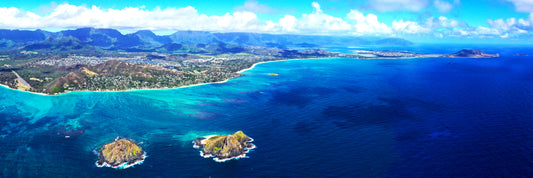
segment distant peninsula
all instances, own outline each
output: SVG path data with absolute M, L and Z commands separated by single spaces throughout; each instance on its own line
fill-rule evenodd
M 103 166 L 122 169 L 130 167 L 134 165 L 142 163 L 146 157 L 145 152 L 136 144 L 132 141 L 127 139 L 122 138 L 118 138 L 113 142 L 105 145 L 98 149 L 99 160 L 95 163 L 99 167 L 105 167 Z
M 497 53 L 498 54 L 488 54 L 483 51 L 479 50 L 464 49 L 452 54 L 426 54 L 410 52 L 406 51 L 384 50 L 353 50 L 354 53 L 365 56 L 368 58 L 434 58 L 438 57 L 455 58 L 496 58 L 501 56 Z
M 208 158 L 210 157 L 214 157 L 214 160 L 220 162 L 226 161 L 231 159 L 244 157 L 247 152 L 252 149 L 256 146 L 250 143 L 254 140 L 247 136 L 241 131 L 238 131 L 233 134 L 229 135 L 214 135 L 206 137 L 201 137 L 193 141 L 195 148 L 201 148 L 201 156 Z
M 445 57 L 454 58 L 491 58 L 500 57 L 498 53 L 496 54 L 488 54 L 480 50 L 472 50 L 464 49 L 456 53 L 448 55 L 443 56 Z

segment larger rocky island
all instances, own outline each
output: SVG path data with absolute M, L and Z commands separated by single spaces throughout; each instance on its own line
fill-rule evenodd
M 353 52 L 357 54 L 362 55 L 368 58 L 433 58 L 437 57 L 458 58 L 495 58 L 500 57 L 499 54 L 488 54 L 480 50 L 464 49 L 452 54 L 426 54 L 410 52 L 406 51 L 384 50 L 353 50 Z
M 221 162 L 235 158 L 239 158 L 244 157 L 247 152 L 251 149 L 255 148 L 255 145 L 248 143 L 254 140 L 247 136 L 241 131 L 238 131 L 233 134 L 229 135 L 214 135 L 206 137 L 202 137 L 197 139 L 193 142 L 196 148 L 201 148 L 201 155 L 206 158 L 210 157 L 214 157 L 215 161 Z
M 479 50 L 472 50 L 464 49 L 456 53 L 448 55 L 444 55 L 444 57 L 457 58 L 489 58 L 500 57 L 498 53 L 496 54 L 488 54 L 483 51 Z
M 145 152 L 136 144 L 133 141 L 122 138 L 118 138 L 113 142 L 105 145 L 98 149 L 99 160 L 95 163 L 99 167 L 103 167 L 105 166 L 115 168 L 127 168 L 137 164 L 142 163 L 146 157 Z

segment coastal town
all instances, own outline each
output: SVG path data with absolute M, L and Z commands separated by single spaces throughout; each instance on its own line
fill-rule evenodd
M 149 52 L 118 52 L 108 56 L 66 55 L 67 56 L 33 53 L 25 51 L 7 57 L 16 59 L 5 61 L 0 67 L 0 83 L 5 86 L 20 90 L 46 94 L 56 94 L 74 91 L 114 91 L 138 89 L 173 88 L 198 84 L 223 81 L 232 78 L 240 76 L 237 72 L 250 67 L 254 64 L 260 62 L 305 58 L 325 58 L 340 57 L 339 54 L 320 50 L 308 50 L 302 51 L 286 50 L 251 49 L 244 52 L 234 53 L 230 52 L 210 55 L 176 54 Z M 16 71 L 20 76 L 12 75 Z
M 203 54 L 178 54 L 151 52 L 121 52 L 113 53 L 107 52 L 105 56 L 95 55 L 57 55 L 53 53 L 44 55 L 37 52 L 22 51 L 14 55 L 7 55 L 6 59 L 15 58 L 15 60 L 5 60 L 0 63 L 0 83 L 5 86 L 19 90 L 47 94 L 59 94 L 74 91 L 116 91 L 142 89 L 154 89 L 173 88 L 191 85 L 223 81 L 240 76 L 239 71 L 249 68 L 254 64 L 262 62 L 308 58 L 353 58 L 362 59 L 395 58 L 444 57 L 498 57 L 475 50 L 464 50 L 454 54 L 422 54 L 404 51 L 381 50 L 356 50 L 351 54 L 334 53 L 318 49 L 312 50 L 281 50 L 262 48 L 258 49 L 249 49 L 237 53 L 227 52 L 209 55 Z

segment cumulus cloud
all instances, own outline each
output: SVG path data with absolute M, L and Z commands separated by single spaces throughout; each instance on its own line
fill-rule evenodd
M 387 24 L 381 23 L 379 22 L 377 16 L 373 14 L 369 14 L 365 16 L 364 14 L 356 10 L 351 10 L 347 17 L 355 22 L 355 30 L 354 34 L 359 35 L 369 34 L 374 33 L 383 34 L 387 34 L 391 33 L 391 28 L 386 25 Z
M 529 31 L 527 30 L 532 30 L 532 25 L 531 27 L 533 20 L 531 14 L 528 19 L 523 19 L 509 18 L 505 20 L 504 19 L 500 19 L 494 20 L 490 19 L 486 20 L 490 27 L 503 33 L 526 33 Z
M 431 32 L 431 29 L 427 27 L 424 27 L 417 23 L 418 22 L 406 21 L 401 20 L 397 21 L 396 20 L 392 22 L 392 27 L 394 31 L 402 33 L 408 33 L 412 34 L 427 33 Z
M 3 7 L 5 8 L 0 8 L 0 14 L 2 14 L 0 17 L 0 27 L 7 28 L 34 28 L 40 26 L 40 22 L 38 21 L 42 19 L 43 18 L 31 12 L 24 12 L 18 9 L 13 7 L 7 8 Z
M 470 32 L 471 34 L 478 35 L 501 35 L 501 32 L 499 30 L 491 28 L 480 26 L 478 26 L 478 27 L 474 29 L 476 30 Z
M 398 32 L 409 33 L 413 34 L 416 33 L 429 33 L 452 29 L 457 28 L 467 27 L 468 25 L 464 22 L 460 22 L 454 19 L 449 19 L 445 16 L 441 16 L 436 18 L 431 16 L 421 23 L 410 21 L 398 20 L 394 20 L 392 26 L 394 30 Z M 439 32 L 438 36 L 442 35 Z
M 527 19 L 518 19 L 518 24 L 517 26 L 522 29 L 533 30 L 533 13 L 531 13 Z
M 244 11 L 257 13 L 262 14 L 267 13 L 274 13 L 276 10 L 268 6 L 263 4 L 258 4 L 260 3 L 256 0 L 247 0 L 244 4 L 244 5 L 234 8 L 234 11 L 238 12 L 240 11 Z
M 432 0 L 434 1 L 426 0 L 368 0 L 368 6 L 372 9 L 382 12 L 399 11 L 412 11 L 416 12 L 421 11 L 427 8 L 432 4 L 438 11 L 442 13 L 446 13 L 450 11 L 456 7 L 456 6 L 461 4 L 460 0 L 452 0 L 454 1 L 446 0 Z
M 510 30 L 516 26 L 518 22 L 517 22 L 516 18 L 510 18 L 506 20 L 500 19 L 495 20 L 489 19 L 488 18 L 487 22 L 491 27 L 507 31 L 508 30 Z
M 67 4 L 63 4 L 57 6 L 49 15 L 41 16 L 35 14 L 31 12 L 25 12 L 13 7 L 9 8 L 0 8 L 0 25 L 1 28 L 69 28 L 86 27 L 107 28 L 130 29 L 174 30 L 201 30 L 218 31 L 222 29 L 229 31 L 254 31 L 259 29 L 268 30 L 263 28 L 268 27 L 268 23 L 259 21 L 255 13 L 249 12 L 236 12 L 232 14 L 228 13 L 221 16 L 210 16 L 203 14 L 199 14 L 197 10 L 193 7 L 173 8 L 146 10 L 142 8 L 134 7 L 127 7 L 123 9 L 104 9 L 94 6 L 90 8 Z
M 447 28 L 464 27 L 469 26 L 464 22 L 460 22 L 454 19 L 448 19 L 448 18 L 444 16 L 441 16 L 437 18 L 433 17 L 427 18 L 425 22 L 425 25 L 430 28 Z
M 280 24 L 282 24 L 282 29 L 292 29 L 297 32 L 309 34 L 320 33 L 318 34 L 339 33 L 346 33 L 352 30 L 352 26 L 341 18 L 335 17 L 324 13 L 321 9 L 319 4 L 313 1 L 312 5 L 314 9 L 313 13 L 307 14 L 303 14 L 300 19 L 296 19 L 295 17 L 288 15 L 281 19 L 280 20 Z M 287 24 L 291 26 L 283 26 L 283 24 Z
M 295 26 L 297 21 L 296 17 L 290 15 L 286 15 L 278 21 L 282 29 L 282 31 L 291 32 L 296 32 L 296 28 Z
M 533 30 L 532 23 L 533 25 L 533 15 L 531 15 L 525 19 L 510 18 L 506 19 L 497 19 L 495 20 L 491 19 L 487 19 L 488 27 L 483 26 L 471 27 L 466 24 L 461 22 L 455 23 L 453 19 L 449 19 L 439 18 L 439 21 L 442 21 L 440 26 L 449 30 L 444 31 L 450 36 L 462 36 L 482 38 L 491 37 L 507 38 L 520 36 L 518 35 L 522 34 L 526 34 Z M 453 25 L 457 23 L 459 25 Z M 443 24 L 442 22 L 447 22 Z
M 533 15 L 526 19 L 522 19 L 510 18 L 506 20 L 501 19 L 493 20 L 490 19 L 486 22 L 490 25 L 487 27 L 483 26 L 471 27 L 466 23 L 454 19 L 450 19 L 444 16 L 436 17 L 430 17 L 421 23 L 411 21 L 397 20 L 393 21 L 392 26 L 393 31 L 397 33 L 412 34 L 423 34 L 432 35 L 438 37 L 450 36 L 455 37 L 467 37 L 486 38 L 490 37 L 507 38 L 519 34 L 528 33 L 529 31 L 524 27 L 531 27 L 530 24 L 533 24 Z
M 487 20 L 488 26 L 480 26 L 474 27 L 470 26 L 466 23 L 453 19 L 449 19 L 443 16 L 437 18 L 433 17 L 426 19 L 425 23 L 420 25 L 424 28 L 429 29 L 429 33 L 433 33 L 435 36 L 443 34 L 447 36 L 457 37 L 480 38 L 505 38 L 516 37 L 521 34 L 529 33 L 530 30 L 533 30 L 529 24 L 533 24 L 533 19 L 530 18 L 526 19 L 522 19 L 510 18 L 505 20 L 501 19 L 494 20 L 490 19 Z
M 219 16 L 200 14 L 194 7 L 172 8 L 161 9 L 157 8 L 150 10 L 140 7 L 128 7 L 121 9 L 105 9 L 94 6 L 89 7 L 66 4 L 57 5 L 48 15 L 41 16 L 29 11 L 23 11 L 14 7 L 8 8 L 0 8 L 0 28 L 21 29 L 44 28 L 77 28 L 81 27 L 112 28 L 124 30 L 138 30 L 143 29 L 156 30 L 190 30 L 213 31 L 231 32 L 235 31 L 242 32 L 294 33 L 305 34 L 357 34 L 361 35 L 371 33 L 390 33 L 390 27 L 377 21 L 377 16 L 370 14 L 364 16 L 360 11 L 351 11 L 345 19 L 337 17 L 324 13 L 318 3 L 314 2 L 310 5 L 314 8 L 313 13 L 303 14 L 299 17 L 286 15 L 277 21 L 261 21 L 253 11 L 257 11 L 256 7 L 262 7 L 255 1 L 247 1 L 241 10 Z
M 479 26 L 477 27 L 456 28 L 454 28 L 443 32 L 446 33 L 448 37 L 449 36 L 456 37 L 464 37 L 473 38 L 471 37 L 481 38 L 496 37 L 505 38 L 509 37 L 509 33 L 505 33 L 497 29 L 491 28 L 489 27 Z
M 391 11 L 419 11 L 429 6 L 429 0 L 369 0 L 368 3 L 369 7 L 378 11 L 384 12 Z
M 162 8 L 148 9 L 141 7 L 128 7 L 121 9 L 105 9 L 94 6 L 89 7 L 66 4 L 57 5 L 46 15 L 39 15 L 30 11 L 25 11 L 12 7 L 0 7 L 0 28 L 7 29 L 32 29 L 93 27 L 98 28 L 112 28 L 128 31 L 146 29 L 157 31 L 192 30 L 227 32 L 250 32 L 296 34 L 345 35 L 395 36 L 415 34 L 439 36 L 482 36 L 515 37 L 519 34 L 530 33 L 533 29 L 533 13 L 527 18 L 516 18 L 487 20 L 488 26 L 471 27 L 464 22 L 442 16 L 438 17 L 430 17 L 418 22 L 401 19 L 394 20 L 390 25 L 381 22 L 375 14 L 365 13 L 353 9 L 343 17 L 336 17 L 326 13 L 321 8 L 320 4 L 312 2 L 313 11 L 300 16 L 286 15 L 278 20 L 270 21 L 260 21 L 253 9 L 232 12 L 221 15 L 212 15 L 200 14 L 194 7 L 172 8 L 160 9 Z M 454 4 L 460 1 L 456 0 Z
M 378 21 L 378 17 L 373 14 L 367 14 L 366 16 L 361 12 L 357 10 L 352 10 L 347 14 L 345 19 L 332 16 L 323 12 L 320 6 L 316 1 L 311 4 L 314 9 L 312 13 L 304 14 L 299 18 L 291 15 L 286 15 L 279 20 L 279 29 L 283 32 L 288 32 L 308 34 L 319 34 L 342 35 L 370 35 L 374 36 L 379 35 L 390 35 L 392 31 L 387 25 Z
M 314 12 L 317 13 L 322 13 L 322 11 L 320 5 L 316 2 L 312 2 L 312 7 L 314 8 Z
M 522 12 L 533 13 L 533 0 L 506 0 L 514 4 L 515 7 L 518 12 Z

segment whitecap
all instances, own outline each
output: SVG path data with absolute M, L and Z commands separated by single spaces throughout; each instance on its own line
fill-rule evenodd
M 137 161 L 131 163 L 127 162 L 117 166 L 112 166 L 108 164 L 105 162 L 101 165 L 98 164 L 98 161 L 96 162 L 95 163 L 97 167 L 109 167 L 117 169 L 124 169 L 135 166 L 135 165 L 139 165 L 143 163 L 146 158 L 148 157 L 146 153 L 146 151 L 143 155 L 141 160 L 137 160 Z

